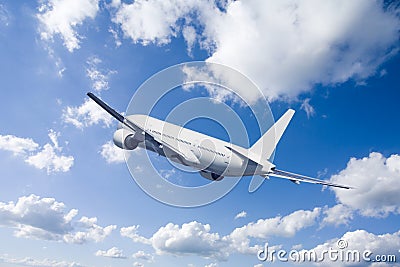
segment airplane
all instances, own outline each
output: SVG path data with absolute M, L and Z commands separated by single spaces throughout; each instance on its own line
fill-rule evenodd
M 238 177 L 258 175 L 268 180 L 270 176 L 287 179 L 296 184 L 303 182 L 346 189 L 351 189 L 352 187 L 314 178 L 276 169 L 275 165 L 269 160 L 295 112 L 291 108 L 257 141 L 248 149 L 168 122 L 157 119 L 148 115 L 138 114 L 124 116 L 113 109 L 95 95 L 89 91 L 88 96 L 112 116 L 120 122 L 113 136 L 113 143 L 120 148 L 127 150 L 133 150 L 139 147 L 156 153 L 184 166 L 188 166 L 198 171 L 201 176 L 212 181 L 219 181 L 226 177 Z

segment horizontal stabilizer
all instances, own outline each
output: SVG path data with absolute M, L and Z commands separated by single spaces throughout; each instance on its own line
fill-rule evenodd
M 268 174 L 263 177 L 267 178 L 268 176 L 272 176 L 280 178 L 287 179 L 297 184 L 301 183 L 299 182 L 304 182 L 316 184 L 321 184 L 323 185 L 335 187 L 347 189 L 353 189 L 353 187 L 328 182 L 328 181 L 321 180 L 305 176 L 292 173 L 275 169 L 272 169 Z

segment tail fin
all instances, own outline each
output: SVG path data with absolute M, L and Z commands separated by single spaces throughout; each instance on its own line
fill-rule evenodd
M 251 152 L 266 158 L 266 160 L 270 158 L 285 130 L 293 116 L 296 111 L 289 109 L 256 143 L 249 149 Z

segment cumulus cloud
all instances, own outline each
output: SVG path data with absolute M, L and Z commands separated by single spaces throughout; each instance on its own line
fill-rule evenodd
M 95 243 L 101 242 L 114 231 L 117 227 L 116 225 L 109 225 L 104 227 L 97 225 L 97 218 L 95 217 L 90 218 L 83 216 L 76 224 L 74 231 L 67 234 L 63 236 L 63 240 L 68 243 L 83 244 L 89 242 L 97 242 Z
M 108 163 L 123 163 L 125 160 L 124 154 L 124 150 L 118 147 L 111 141 L 108 142 L 102 145 L 100 153 L 102 156 L 107 162 Z
M 40 169 L 46 169 L 48 174 L 59 172 L 68 172 L 73 165 L 74 161 L 73 156 L 66 156 L 62 154 L 62 147 L 60 147 L 58 141 L 59 133 L 51 129 L 48 135 L 52 144 L 48 143 L 41 148 L 36 142 L 29 138 L 23 138 L 10 135 L 0 135 L 0 149 L 12 152 L 14 155 L 24 157 L 25 162 L 34 167 Z
M 314 225 L 320 213 L 320 207 L 313 210 L 302 210 L 296 211 L 286 216 L 279 216 L 268 219 L 261 219 L 256 222 L 252 222 L 242 227 L 234 229 L 229 235 L 222 236 L 218 233 L 212 232 L 210 224 L 204 224 L 194 221 L 180 225 L 169 223 L 161 228 L 150 238 L 141 237 L 138 233 L 138 226 L 133 226 L 125 228 L 121 228 L 121 235 L 131 238 L 135 242 L 151 245 L 159 255 L 165 254 L 180 255 L 195 255 L 207 258 L 216 259 L 222 261 L 227 259 L 232 253 L 251 254 L 257 253 L 260 248 L 258 245 L 252 246 L 251 243 L 253 239 L 265 241 L 269 238 L 274 236 L 287 237 L 292 237 L 300 230 L 310 226 Z
M 280 1 L 225 1 L 218 6 L 214 1 L 178 0 L 169 1 L 151 0 L 119 5 L 113 17 L 113 22 L 120 26 L 125 36 L 132 39 L 134 43 L 163 45 L 170 42 L 171 38 L 182 35 L 188 46 L 189 54 L 195 42 L 202 48 L 210 51 L 211 56 L 206 61 L 225 64 L 235 68 L 247 75 L 259 85 L 268 99 L 296 99 L 301 93 L 310 91 L 315 84 L 333 85 L 353 79 L 360 82 L 375 74 L 380 65 L 390 57 L 398 52 L 398 42 L 400 22 L 396 14 L 396 7 L 385 8 L 382 1 L 319 1 L 315 2 L 290 0 Z M 244 87 L 241 93 L 246 94 Z
M 353 251 L 357 250 L 361 253 L 360 258 L 360 262 L 363 264 L 353 264 L 355 263 L 336 261 L 334 266 L 345 266 L 354 265 L 367 266 L 365 265 L 377 266 L 372 264 L 374 259 L 375 255 L 393 255 L 398 253 L 398 249 L 400 245 L 400 231 L 393 233 L 389 233 L 378 235 L 368 232 L 364 230 L 358 230 L 354 231 L 345 233 L 342 237 L 329 240 L 324 243 L 317 246 L 312 249 L 308 250 L 303 250 L 299 252 L 308 255 L 310 251 L 315 251 L 316 255 L 320 255 L 321 257 L 323 251 L 331 249 L 340 250 L 338 246 L 338 240 L 344 240 L 348 246 L 344 249 L 348 251 Z M 369 250 L 374 254 L 370 255 L 371 262 L 365 262 L 362 258 L 362 254 L 365 250 Z M 315 262 L 314 265 L 327 266 L 332 266 L 332 261 L 327 260 L 320 262 Z M 325 258 L 328 259 L 327 255 Z
M 195 13 L 204 14 L 213 14 L 219 11 L 213 1 L 181 0 L 164 1 L 160 0 L 144 1 L 140 0 L 129 4 L 124 3 L 120 5 L 113 18 L 113 22 L 120 26 L 125 36 L 133 40 L 134 43 L 138 43 L 145 45 L 152 43 L 159 45 L 163 45 L 169 43 L 172 37 L 177 37 L 183 29 L 186 40 L 189 46 L 193 45 L 195 37 L 194 34 L 195 28 L 190 27 L 194 22 L 194 18 L 190 15 Z M 182 23 L 186 26 L 182 28 Z
M 123 255 L 123 251 L 117 248 L 118 247 L 113 247 L 108 250 L 104 251 L 103 250 L 99 250 L 94 254 L 97 256 L 107 257 L 111 258 L 120 259 L 126 259 L 126 256 Z
M 322 226 L 329 225 L 333 225 L 338 226 L 343 224 L 346 225 L 353 219 L 353 209 L 345 205 L 341 204 L 338 204 L 330 208 L 326 208 L 322 211 L 325 216 L 322 221 Z
M 394 154 L 387 158 L 381 154 L 373 151 L 369 156 L 359 159 L 353 158 L 348 162 L 347 167 L 336 175 L 331 176 L 330 182 L 348 184 L 356 188 L 351 190 L 345 190 L 331 189 L 335 192 L 338 202 L 360 212 L 361 215 L 373 217 L 386 217 L 391 213 L 396 214 L 400 214 L 400 196 L 398 193 L 400 189 L 400 155 Z
M 0 225 L 4 227 L 10 227 L 15 229 L 14 235 L 18 237 L 39 239 L 43 240 L 62 241 L 68 243 L 75 243 L 82 244 L 89 241 L 100 242 L 112 232 L 117 226 L 113 225 L 102 227 L 96 224 L 97 220 L 96 218 L 81 217 L 79 220 L 74 220 L 79 211 L 75 209 L 68 210 L 63 202 L 58 202 L 53 198 L 43 198 L 32 194 L 32 195 L 20 197 L 16 204 L 12 201 L 7 203 L 0 202 Z
M 87 19 L 94 19 L 99 9 L 99 0 L 46 0 L 48 1 L 43 1 L 38 10 L 37 17 L 40 23 L 40 27 L 39 30 L 41 38 L 46 41 L 52 41 L 55 35 L 60 35 L 63 40 L 65 47 L 71 52 L 80 48 L 80 40 L 82 37 L 77 33 L 76 28 L 80 25 Z
M 235 218 L 235 220 L 241 218 L 245 218 L 247 215 L 248 214 L 244 211 L 243 211 L 239 213 L 235 216 L 234 220 Z
M 234 229 L 229 236 L 231 247 L 235 250 L 242 253 L 256 253 L 259 248 L 258 246 L 250 247 L 250 238 L 255 238 L 265 240 L 269 237 L 275 236 L 292 237 L 300 230 L 310 226 L 314 225 L 321 212 L 321 208 L 315 208 L 312 210 L 298 210 L 284 217 L 280 216 L 266 219 L 260 219 L 256 222 L 252 222 L 242 227 Z
M 194 221 L 192 222 L 183 224 L 182 227 L 181 226 L 170 223 L 165 226 L 160 228 L 152 237 L 152 245 L 158 254 L 163 254 L 167 253 L 177 255 L 199 255 L 208 258 L 224 259 L 229 255 L 224 250 L 224 249 L 228 243 L 221 238 L 218 233 L 210 233 L 211 228 L 209 224 L 204 224 Z
M 252 1 L 234 1 L 229 4 L 225 15 L 213 18 L 213 23 L 209 23 L 208 36 L 213 42 L 215 49 L 208 61 L 222 63 L 234 67 L 248 75 L 259 85 L 267 97 L 272 100 L 280 97 L 289 98 L 296 98 L 300 93 L 309 91 L 314 84 L 332 84 L 341 83 L 351 79 L 361 80 L 373 75 L 380 64 L 398 50 L 397 44 L 399 25 L 399 20 L 395 13 L 384 9 L 381 2 L 349 1 L 331 1 L 315 2 L 286 0 L 288 1 L 269 1 L 256 0 Z M 237 51 L 246 51 L 241 54 Z M 365 28 L 371 29 L 365 32 Z
M 9 263 L 9 264 L 26 266 L 45 267 L 84 267 L 80 263 L 64 261 L 60 261 L 47 259 L 39 260 L 28 257 L 26 257 L 22 259 L 15 258 L 10 256 L 6 254 L 2 254 L 4 255 L 0 255 L 0 262 Z

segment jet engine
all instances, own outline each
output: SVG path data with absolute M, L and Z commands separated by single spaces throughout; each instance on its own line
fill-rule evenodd
M 138 133 L 126 130 L 126 129 L 121 128 L 117 130 L 116 130 L 114 134 L 113 139 L 114 144 L 120 148 L 128 150 L 132 150 L 138 147 L 139 142 L 143 141 L 142 138 L 138 138 Z
M 225 176 L 221 175 L 211 172 L 203 171 L 201 171 L 199 172 L 201 176 L 209 180 L 215 181 L 219 181 L 223 179 L 224 177 Z

